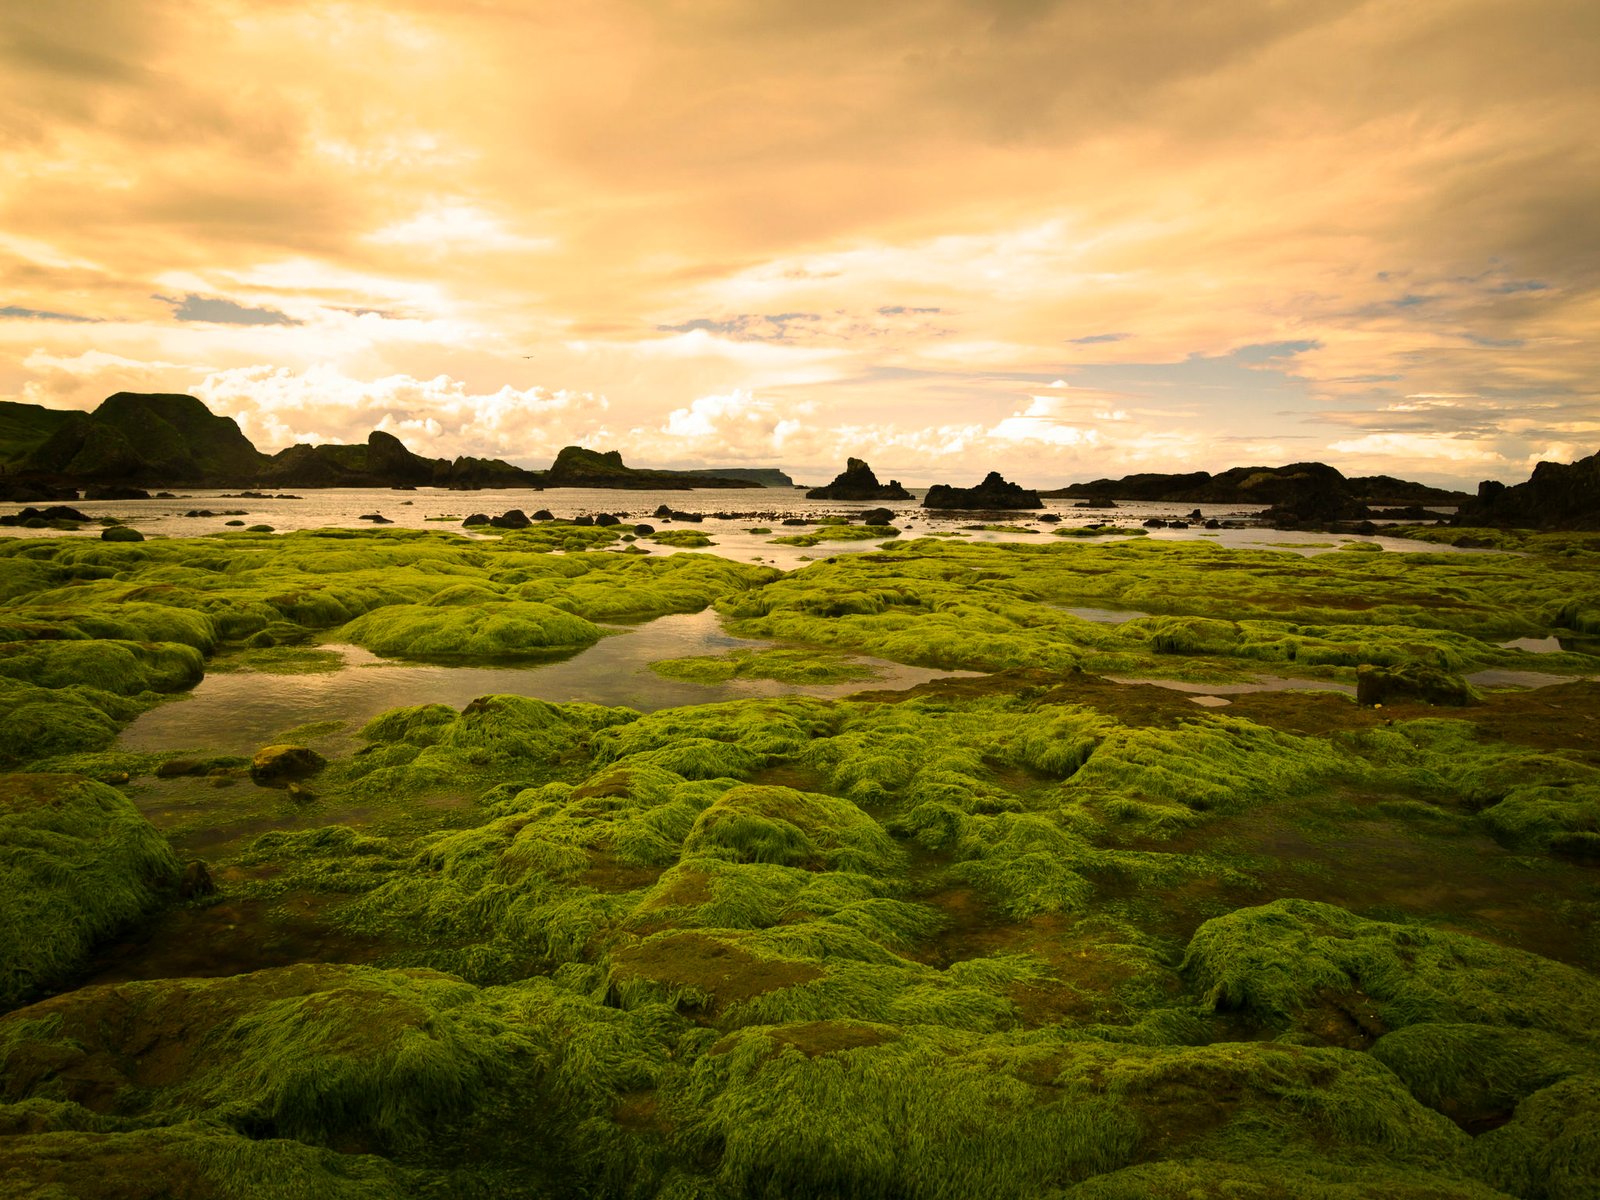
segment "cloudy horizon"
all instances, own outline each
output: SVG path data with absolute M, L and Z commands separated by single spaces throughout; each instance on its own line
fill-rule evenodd
M 1600 8 L 1579 0 L 1430 0 L 1426 3 L 975 0 L 789 5 L 697 0 L 560 5 L 499 0 L 244 4 L 69 0 L 1 15 L 0 399 L 87 410 L 117 390 L 191 392 L 269 451 L 300 441 L 360 441 L 380 427 L 428 456 L 485 455 L 542 467 L 567 443 L 620 451 L 633 466 L 778 466 L 811 483 L 832 476 L 850 454 L 911 485 L 971 481 L 993 468 L 1038 487 L 1121 474 L 1325 460 L 1349 474 L 1390 474 L 1463 488 L 1600 451 L 1595 331 L 1600 320 L 1600 150 L 1591 134 L 1599 93 Z

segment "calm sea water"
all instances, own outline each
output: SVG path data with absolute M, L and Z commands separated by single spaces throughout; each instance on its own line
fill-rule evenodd
M 910 489 L 915 499 L 896 503 L 806 500 L 804 490 L 766 488 L 641 492 L 595 489 L 512 489 L 463 492 L 425 488 L 407 492 L 384 489 L 296 489 L 292 499 L 241 499 L 218 490 L 193 489 L 172 500 L 84 501 L 72 505 L 91 517 L 114 517 L 150 536 L 195 536 L 227 530 L 226 520 L 269 525 L 279 532 L 327 527 L 365 527 L 364 514 L 380 513 L 396 526 L 462 532 L 461 519 L 476 512 L 493 516 L 515 508 L 530 514 L 543 508 L 559 518 L 610 513 L 630 524 L 645 522 L 659 529 L 694 528 L 713 538 L 712 552 L 729 558 L 790 568 L 819 557 L 877 549 L 877 541 L 829 542 L 810 548 L 775 546 L 769 539 L 806 530 L 780 525 L 786 517 L 814 520 L 833 515 L 855 515 L 878 506 L 890 509 L 905 538 L 960 530 L 969 541 L 1053 541 L 1050 530 L 1101 523 L 1138 527 L 1148 518 L 1181 519 L 1198 507 L 1204 518 L 1249 522 L 1260 510 L 1236 505 L 1125 503 L 1114 509 L 1082 509 L 1069 500 L 1048 500 L 1046 509 L 1008 514 L 999 520 L 1019 528 L 1014 532 L 965 530 L 978 521 L 976 513 L 933 513 L 917 507 L 927 489 Z M 1284 548 L 1313 554 L 1350 540 L 1344 535 L 1278 531 L 1259 527 L 1205 531 L 1198 523 L 1185 530 L 1157 529 L 1148 534 L 1154 540 L 1209 540 L 1222 545 Z M 1366 539 L 1393 550 L 1453 552 L 1453 548 L 1381 537 Z M 699 524 L 666 521 L 652 515 L 660 505 L 705 517 Z M 6 528 L 7 536 L 63 536 L 55 531 Z M 639 544 L 654 553 L 676 552 L 643 539 Z M 228 516 L 188 517 L 191 510 L 207 510 Z M 76 536 L 99 536 L 99 528 L 90 526 Z M 1059 523 L 1040 522 L 1040 514 L 1060 516 Z M 750 528 L 770 527 L 771 534 L 750 534 Z M 494 532 L 473 531 L 473 536 L 499 536 Z M 18 511 L 22 505 L 7 505 L 1 511 Z

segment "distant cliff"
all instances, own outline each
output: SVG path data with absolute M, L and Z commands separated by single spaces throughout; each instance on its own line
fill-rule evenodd
M 560 451 L 550 469 L 543 473 L 543 485 L 549 487 L 615 488 L 635 490 L 710 488 L 742 488 L 750 486 L 748 481 L 702 473 L 629 468 L 624 464 L 619 451 L 599 452 L 569 445 Z
M 413 453 L 394 435 L 374 430 L 363 444 L 299 444 L 269 456 L 255 449 L 232 418 L 215 416 L 201 400 L 189 395 L 122 393 L 111 396 L 92 412 L 63 411 L 0 401 L 0 498 L 23 501 L 76 497 L 77 489 L 201 487 L 405 487 L 494 488 L 561 487 L 686 490 L 693 488 L 744 488 L 756 485 L 793 487 L 789 477 L 774 469 L 735 468 L 727 473 L 641 470 L 627 467 L 618 453 L 566 446 L 547 471 L 530 470 L 501 460 L 474 457 L 430 458 Z

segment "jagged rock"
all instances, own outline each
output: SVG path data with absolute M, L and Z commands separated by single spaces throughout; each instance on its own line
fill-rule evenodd
M 1512 486 L 1493 481 L 1485 481 L 1479 485 L 1477 497 L 1462 505 L 1452 523 L 1463 526 L 1483 525 L 1554 529 L 1600 529 L 1600 452 L 1569 464 L 1539 462 L 1527 482 Z
M 866 462 L 852 457 L 847 459 L 846 469 L 828 485 L 806 492 L 807 499 L 852 500 L 908 500 L 913 497 L 895 479 L 886 485 L 880 484 L 875 474 Z
M 1413 700 L 1435 705 L 1462 706 L 1478 703 L 1479 696 L 1461 677 L 1439 669 L 1419 664 L 1391 668 L 1362 663 L 1357 670 L 1357 704 L 1366 707 L 1398 700 Z
M 1032 509 L 1045 507 L 1038 493 L 1005 480 L 998 472 L 990 472 L 977 487 L 962 489 L 943 484 L 930 488 L 921 507 L 933 509 L 981 510 Z
M 322 755 L 303 745 L 279 744 L 261 748 L 254 755 L 249 770 L 251 779 L 260 786 L 285 787 L 292 781 L 307 777 L 321 770 L 327 764 Z

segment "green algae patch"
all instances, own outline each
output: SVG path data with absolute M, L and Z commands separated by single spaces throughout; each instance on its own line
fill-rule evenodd
M 1563 1200 L 1582 1200 L 1600 1191 L 1600 1141 L 1593 1136 L 1600 1119 L 1600 1073 L 1563 1080 L 1536 1093 L 1519 1104 L 1511 1121 L 1478 1137 L 1473 1149 L 1484 1179 L 1514 1195 Z
M 178 879 L 181 867 L 166 842 L 123 794 L 101 783 L 74 775 L 0 774 L 0 1008 L 7 1008 L 65 981 L 82 963 L 95 943 L 153 910 Z
M 666 530 L 648 535 L 648 539 L 661 545 L 677 548 L 693 549 L 712 546 L 716 543 L 707 535 L 696 530 Z
M 877 540 L 896 537 L 900 531 L 895 527 L 882 525 L 825 524 L 818 529 L 808 533 L 768 538 L 769 544 L 805 547 L 812 547 L 827 542 L 843 542 Z
M 1087 539 L 1112 536 L 1125 538 L 1147 536 L 1149 531 L 1141 527 L 1101 526 L 1097 527 L 1083 526 L 1081 527 L 1059 527 L 1051 531 L 1053 536 L 1064 538 Z
M 723 655 L 662 660 L 649 664 L 651 670 L 665 677 L 706 684 L 719 684 L 738 679 L 770 680 L 787 683 L 824 685 L 869 680 L 879 677 L 879 672 L 870 666 L 837 654 L 797 649 L 773 649 L 769 650 L 735 650 Z
M 538 657 L 552 651 L 579 649 L 596 643 L 603 634 L 594 624 L 580 617 L 540 603 L 510 601 L 494 604 L 465 606 L 447 605 L 392 605 L 352 621 L 337 636 L 386 657 L 423 660 L 477 658 L 500 659 Z
M 218 656 L 206 664 L 207 673 L 222 674 L 241 672 L 275 675 L 297 675 L 330 673 L 342 669 L 345 664 L 344 656 L 337 651 L 309 645 L 285 645 L 251 648 Z

